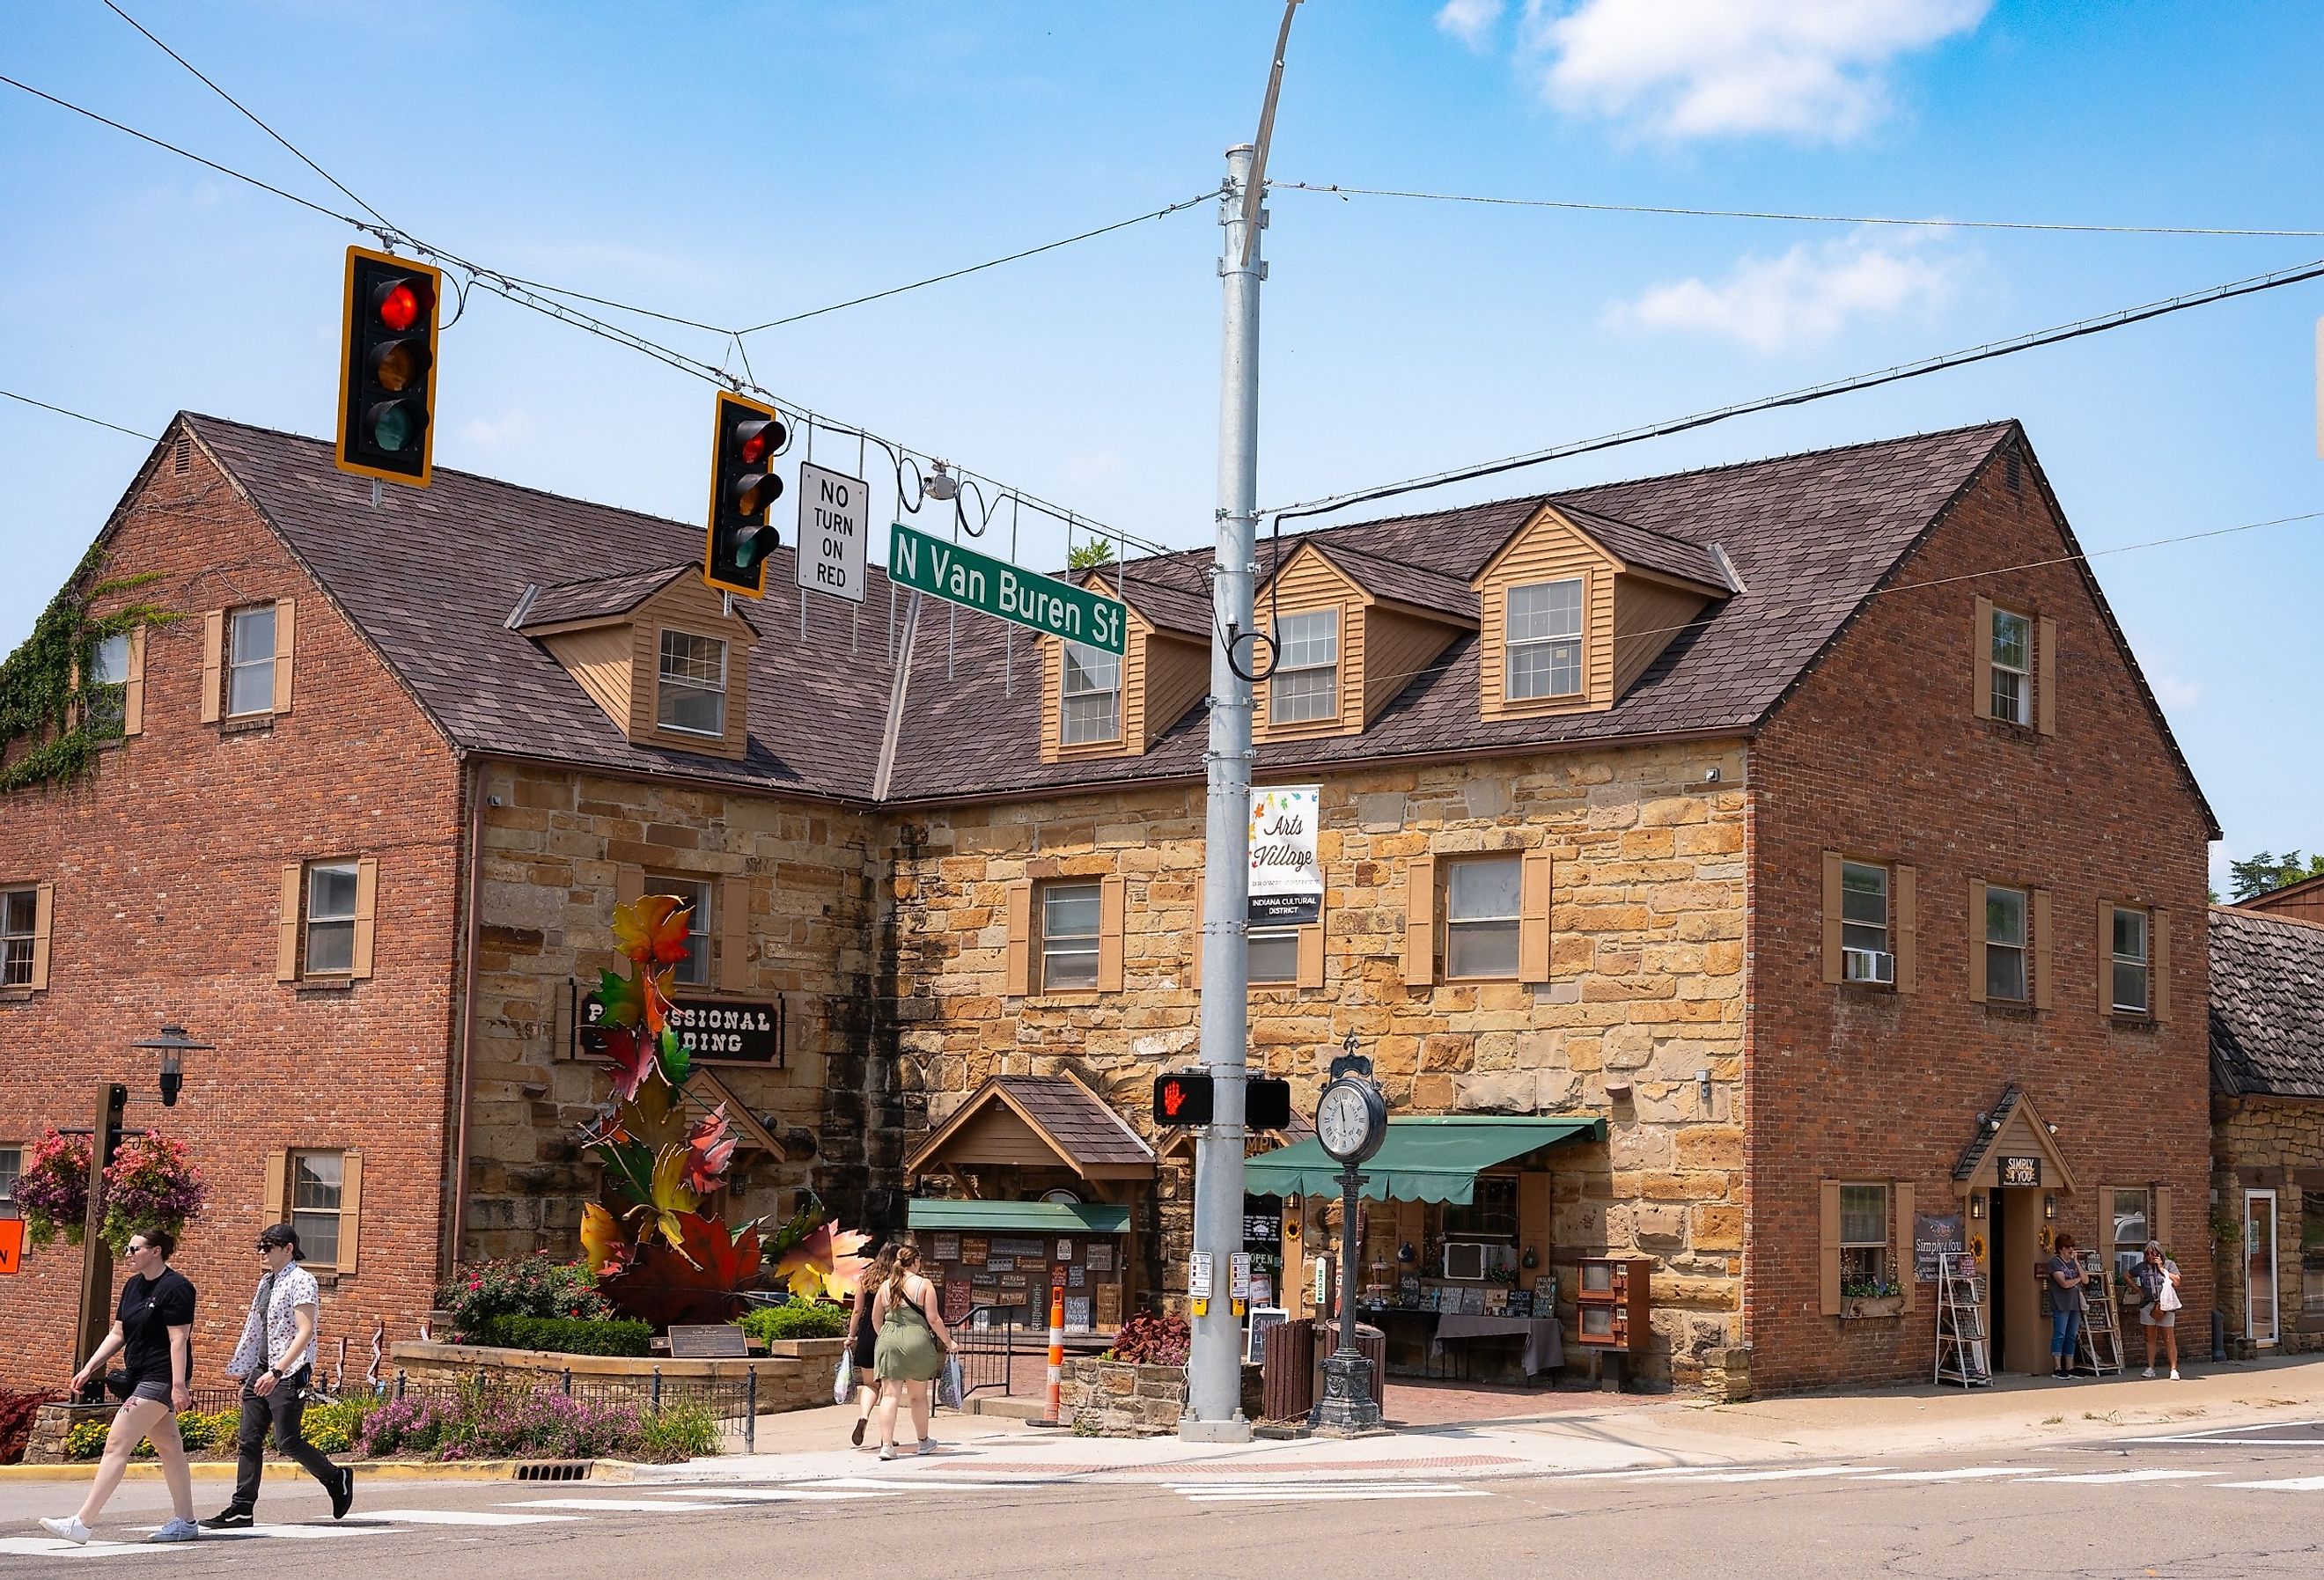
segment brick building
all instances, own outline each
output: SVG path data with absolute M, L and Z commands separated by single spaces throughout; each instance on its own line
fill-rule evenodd
M 1113 1234 L 1135 1298 L 1181 1288 L 1189 1198 L 1183 1156 L 1142 1112 L 1150 1076 L 1194 1057 L 1208 608 L 1203 555 L 1174 555 L 1091 574 L 1130 605 L 1120 659 L 930 608 L 893 668 L 889 591 L 877 575 L 861 621 L 774 597 L 731 614 L 700 591 L 697 530 L 449 473 L 376 504 L 312 441 L 189 417 L 175 424 L 107 528 L 114 571 L 161 571 L 152 596 L 194 616 L 146 642 L 143 725 L 80 787 L 11 797 L 0 883 L 40 893 L 46 984 L 0 1005 L 0 1024 L 68 1049 L 52 1071 L 0 1075 L 0 1107 L 26 1132 L 79 1113 L 97 1067 L 171 1008 L 209 1041 L 182 1118 L 223 1188 L 199 1241 L 239 1245 L 299 1153 L 361 1151 L 361 1264 L 340 1273 L 329 1325 L 386 1315 L 401 1332 L 446 1257 L 569 1243 L 595 1180 L 571 1135 L 604 1086 L 573 1034 L 616 895 L 682 884 L 702 919 L 699 1025 L 757 1025 L 707 1067 L 752 1127 L 739 1206 L 780 1211 L 803 1187 L 872 1225 L 1017 1216 Z M 2170 1229 L 2206 1181 L 2204 858 L 2212 822 L 2017 427 L 2005 424 L 1327 530 L 1291 541 L 1260 590 L 1284 655 L 1258 711 L 1260 781 L 1321 786 L 1322 919 L 1252 938 L 1252 1056 L 1311 1106 L 1330 1049 L 1352 1032 L 1376 1058 L 1397 1118 L 1472 1113 L 1541 1124 L 1539 1149 L 1480 1167 L 1458 1191 L 1368 1215 L 1371 1261 L 1474 1234 L 1566 1280 L 1580 1256 L 1637 1254 L 1653 1264 L 1650 1378 L 1778 1388 L 1907 1376 L 1931 1364 L 1929 1287 L 1911 1278 L 1916 1227 L 1950 1216 L 1996 1266 L 2001 1365 L 2040 1364 L 2033 1260 L 2055 1226 L 2100 1241 Z M 244 613 L 279 597 L 293 706 L 254 728 L 233 701 Z M 0 1296 L 1 1364 L 53 1354 L 66 1277 L 51 1260 Z M 157 953 L 143 904 L 232 868 L 234 894 Z M 371 975 L 311 969 L 317 925 L 336 922 L 346 866 Z M 183 825 L 155 827 L 136 790 L 187 784 Z M 2209 1270 L 2188 1261 L 2190 1321 L 2209 1307 Z M 1312 1205 L 1283 1211 L 1286 1230 L 1321 1237 Z M 1864 1296 L 1901 1280 L 1904 1312 Z

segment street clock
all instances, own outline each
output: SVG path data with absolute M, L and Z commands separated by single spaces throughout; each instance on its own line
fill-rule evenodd
M 1317 1136 L 1327 1153 L 1343 1164 L 1358 1165 L 1374 1155 L 1384 1141 L 1387 1119 L 1385 1103 L 1378 1088 L 1368 1080 L 1343 1077 L 1328 1085 L 1318 1104 L 1316 1122 Z

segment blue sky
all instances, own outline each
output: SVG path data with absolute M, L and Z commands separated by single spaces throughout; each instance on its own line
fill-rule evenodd
M 1250 135 L 1279 9 L 1268 0 L 1148 4 L 356 5 L 122 0 L 128 9 L 406 229 L 505 270 L 720 324 L 758 322 L 1159 208 L 1214 185 L 1225 145 Z M 1283 180 L 1627 203 L 2053 221 L 2324 228 L 2310 204 L 2324 124 L 2312 86 L 2324 14 L 2310 5 L 2073 7 L 1963 0 L 1307 0 L 1296 27 L 1271 172 Z M 1928 232 L 1477 207 L 1277 192 L 1264 308 L 1261 500 L 1274 504 L 1632 426 L 2323 257 L 2324 240 Z M 760 383 L 1172 546 L 1207 542 L 1215 467 L 1218 235 L 1208 206 L 987 273 L 751 337 Z M 153 433 L 180 407 L 322 435 L 330 425 L 344 227 L 0 88 L 0 386 Z M 1443 504 L 2010 416 L 2022 418 L 2085 546 L 2097 550 L 2319 509 L 2314 343 L 2324 284 L 2309 284 L 1985 365 L 1430 495 Z M 2298 614 L 2324 577 L 2324 522 L 2101 558 L 2095 568 L 2227 831 L 2215 857 L 2324 845 L 2324 736 L 2301 702 L 2324 670 L 2324 624 Z M 706 386 L 479 293 L 444 342 L 438 462 L 690 520 L 703 491 Z M 49 0 L 12 11 L 0 70 L 336 207 L 337 195 L 95 0 Z M 137 441 L 1 401 L 0 647 L 20 639 L 142 460 Z M 1019 557 L 1054 562 L 1062 542 L 1028 531 Z M 716 361 L 717 337 L 664 328 L 676 343 Z

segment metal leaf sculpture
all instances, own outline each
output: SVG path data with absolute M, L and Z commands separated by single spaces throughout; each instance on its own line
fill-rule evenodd
M 858 1254 L 870 1241 L 868 1234 L 844 1231 L 836 1219 L 810 1229 L 779 1261 L 775 1272 L 786 1281 L 794 1298 L 842 1299 L 853 1290 L 869 1260 Z
M 753 1285 L 759 1274 L 762 1257 L 755 1224 L 731 1235 L 724 1224 L 690 1212 L 678 1215 L 678 1249 L 673 1249 L 657 1238 L 644 1242 L 627 1268 L 602 1280 L 601 1289 L 624 1315 L 656 1324 L 719 1322 L 731 1319 L 742 1305 L 742 1290 Z
M 605 1206 L 595 1202 L 585 1205 L 580 1234 L 585 1259 L 591 1271 L 603 1277 L 619 1273 L 630 1259 L 632 1246 L 618 1221 Z
M 687 1137 L 688 1154 L 684 1183 L 701 1196 L 709 1194 L 728 1169 L 736 1142 L 730 1132 L 724 1104 L 696 1123 Z

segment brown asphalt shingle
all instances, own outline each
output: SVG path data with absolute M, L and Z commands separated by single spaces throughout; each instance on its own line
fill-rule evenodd
M 2214 1088 L 2222 1095 L 2324 1098 L 2324 926 L 2228 907 L 2212 907 L 2209 913 L 2209 1032 Z
M 1027 1111 L 1076 1161 L 1094 1165 L 1153 1163 L 1154 1150 L 1125 1126 L 1113 1111 L 1076 1079 L 1063 1076 L 1010 1076 L 996 1077 L 999 1086 Z

